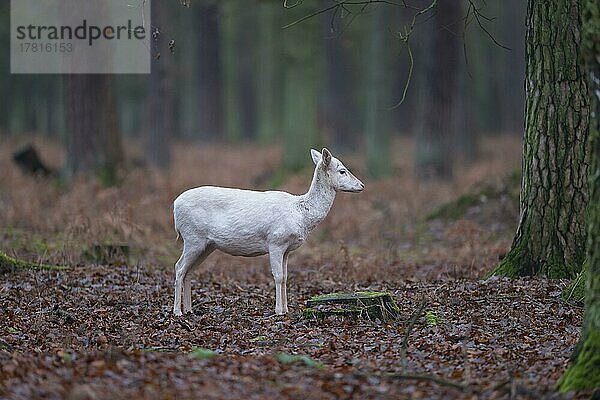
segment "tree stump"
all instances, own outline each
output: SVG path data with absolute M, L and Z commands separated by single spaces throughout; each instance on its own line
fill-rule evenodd
M 307 308 L 302 309 L 304 318 L 316 318 L 321 319 L 327 316 L 344 316 L 356 318 L 379 319 L 383 321 L 397 318 L 399 314 L 399 309 L 391 295 L 387 292 L 361 291 L 357 292 L 345 292 L 324 294 L 312 297 L 307 301 Z
M 40 175 L 46 177 L 57 175 L 55 171 L 45 165 L 41 159 L 38 153 L 31 143 L 13 153 L 13 161 L 25 172 L 34 175 Z

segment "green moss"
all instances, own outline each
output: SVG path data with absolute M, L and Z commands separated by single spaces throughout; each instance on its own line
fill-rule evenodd
M 425 319 L 426 319 L 428 325 L 433 326 L 437 326 L 441 324 L 442 322 L 441 318 L 435 313 L 432 311 L 427 311 L 425 315 Z
M 311 307 L 307 307 L 302 310 L 303 317 L 307 319 L 322 319 L 324 316 L 323 312 Z
M 517 249 L 511 249 L 507 255 L 504 258 L 496 267 L 496 268 L 484 276 L 488 278 L 492 276 L 500 276 L 512 278 L 516 278 L 520 276 L 520 272 L 519 265 L 517 262 L 518 258 L 517 253 L 521 250 Z
M 308 307 L 303 310 L 303 316 L 306 318 L 316 318 L 321 319 L 327 316 L 349 316 L 357 318 L 363 318 L 378 319 L 385 320 L 395 318 L 399 313 L 399 309 L 397 305 L 390 294 L 386 292 L 366 291 L 358 291 L 360 292 L 348 293 L 344 292 L 327 294 L 315 296 L 309 299 L 307 303 Z
M 426 216 L 426 220 L 429 221 L 437 219 L 454 220 L 461 218 L 466 212 L 470 208 L 480 203 L 480 196 L 476 193 L 467 193 L 455 200 L 441 205 L 432 212 Z
M 190 353 L 191 356 L 195 358 L 202 359 L 209 359 L 217 355 L 215 351 L 208 349 L 200 347 L 194 347 Z
M 26 261 L 14 258 L 9 256 L 4 252 L 0 251 L 0 273 L 6 273 L 16 269 L 27 269 L 50 270 L 64 270 L 69 268 L 65 266 L 57 266 L 31 262 Z
M 280 352 L 275 355 L 276 360 L 283 364 L 302 363 L 308 367 L 322 369 L 325 367 L 320 362 L 316 361 L 309 357 L 304 355 L 292 355 Z
M 392 297 L 388 292 L 372 291 L 359 291 L 355 292 L 341 292 L 331 293 L 320 295 L 314 296 L 309 299 L 309 302 L 333 302 L 337 301 L 346 302 L 354 302 L 357 300 L 388 298 Z
M 585 267 L 568 286 L 562 291 L 561 296 L 566 302 L 573 303 L 583 304 L 585 300 L 585 296 L 586 276 L 587 273 Z
M 529 232 L 525 232 L 519 238 L 516 244 L 515 243 L 509 252 L 493 271 L 484 276 L 487 278 L 494 276 L 502 276 L 510 278 L 517 278 L 521 276 L 538 275 L 553 279 L 570 279 L 577 276 L 582 270 L 583 262 L 583 253 L 571 257 L 572 264 L 566 266 L 562 261 L 554 260 L 548 260 L 542 265 L 536 265 L 532 258 L 527 256 Z
M 592 389 L 600 387 L 600 333 L 596 330 L 592 330 L 588 334 L 575 361 L 567 370 L 561 379 L 558 384 L 558 388 L 561 393 L 576 390 Z

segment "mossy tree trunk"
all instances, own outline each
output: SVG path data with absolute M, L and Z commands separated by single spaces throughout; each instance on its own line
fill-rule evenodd
M 521 189 L 519 225 L 510 251 L 491 274 L 511 277 L 539 275 L 555 278 L 573 278 L 580 269 L 585 255 L 585 211 L 588 200 L 587 168 L 589 159 L 588 138 L 589 108 L 586 79 L 579 61 L 580 45 L 579 0 L 558 0 L 549 2 L 538 0 L 529 0 L 527 15 L 526 54 L 527 59 L 526 76 L 526 117 L 523 144 L 523 177 Z
M 573 363 L 566 372 L 559 384 L 559 389 L 563 391 L 599 388 L 600 384 L 600 241 L 598 237 L 600 230 L 600 86 L 600 25 L 600 4 L 595 0 L 588 0 L 583 4 L 582 21 L 582 29 L 583 57 L 586 63 L 590 89 L 590 98 L 594 112 L 590 127 L 591 158 L 590 177 L 590 203 L 588 213 L 587 267 L 586 300 L 586 307 L 582 332 L 580 340 L 572 356 Z
M 308 151 L 317 144 L 318 132 L 317 119 L 320 60 L 319 53 L 319 18 L 310 18 L 301 23 L 285 29 L 282 34 L 284 46 L 285 67 L 284 88 L 283 134 L 284 144 L 283 167 L 288 170 L 297 170 L 311 163 Z M 286 21 L 292 21 L 319 10 L 319 2 L 315 0 L 305 0 L 298 6 L 285 10 L 284 17 Z

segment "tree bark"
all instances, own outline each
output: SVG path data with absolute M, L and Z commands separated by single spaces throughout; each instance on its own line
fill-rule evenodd
M 454 34 L 448 31 L 461 22 L 461 0 L 445 0 L 438 3 L 437 9 L 432 26 L 433 32 L 424 39 L 428 53 L 425 58 L 419 117 L 421 124 L 417 129 L 415 167 L 417 177 L 422 180 L 448 177 L 452 175 L 453 153 L 453 144 L 456 133 L 455 105 L 458 92 L 458 59 L 460 52 L 458 37 Z
M 259 4 L 258 13 L 258 50 L 256 62 L 257 127 L 257 136 L 261 143 L 271 143 L 276 140 L 281 130 L 281 61 L 280 57 L 281 51 L 279 37 L 281 33 L 281 25 L 279 19 L 280 14 L 279 10 L 281 6 L 278 2 L 264 1 Z
M 284 119 L 283 123 L 284 143 L 283 168 L 289 170 L 298 170 L 310 163 L 309 149 L 316 145 L 318 134 L 317 120 L 319 76 L 319 56 L 318 37 L 319 33 L 318 18 L 311 18 L 298 25 L 285 29 L 282 35 L 284 43 L 284 53 L 286 65 L 284 83 Z M 285 13 L 286 20 L 294 20 L 318 10 L 319 2 L 315 0 L 302 1 L 302 6 L 294 7 Z
M 384 36 L 388 30 L 385 21 L 385 7 L 377 6 L 371 12 L 369 47 L 367 61 L 366 105 L 365 126 L 365 131 L 367 146 L 367 163 L 369 174 L 375 178 L 385 177 L 391 173 L 391 157 L 390 142 L 391 130 L 389 106 L 390 102 L 386 97 L 387 92 L 386 88 L 387 82 L 386 77 L 387 63 L 384 46 Z
M 170 160 L 169 138 L 174 129 L 174 110 L 173 81 L 169 73 L 170 68 L 173 61 L 173 56 L 168 48 L 169 36 L 167 36 L 168 28 L 168 5 L 164 2 L 157 2 L 152 14 L 153 26 L 159 29 L 159 35 L 153 39 L 153 55 L 151 69 L 151 73 L 148 78 L 148 91 L 149 113 L 148 118 L 150 125 L 146 132 L 145 149 L 146 159 L 151 166 L 162 168 L 168 167 Z
M 594 112 L 590 122 L 591 163 L 590 172 L 590 200 L 588 212 L 587 268 L 586 301 L 586 307 L 581 337 L 572 356 L 573 363 L 565 373 L 558 385 L 561 392 L 572 390 L 600 388 L 600 241 L 598 237 L 600 230 L 600 86 L 600 17 L 600 6 L 596 0 L 588 0 L 582 4 L 582 30 L 583 58 L 586 63 L 587 75 L 590 88 L 589 94 Z
M 66 178 L 70 179 L 79 174 L 94 173 L 106 184 L 110 185 L 116 183 L 118 170 L 123 162 L 123 151 L 120 133 L 118 129 L 115 103 L 112 92 L 112 79 L 110 75 L 90 74 L 71 74 L 64 77 L 65 107 L 65 122 L 67 129 L 67 161 L 65 171 Z
M 221 106 L 220 55 L 218 47 L 219 40 L 218 5 L 210 2 L 197 3 L 198 11 L 198 44 L 197 75 L 194 79 L 198 80 L 199 132 L 200 139 L 218 139 L 221 129 L 221 117 L 222 113 Z
M 231 143 L 245 138 L 253 138 L 255 128 L 254 79 L 253 50 L 254 42 L 253 7 L 248 7 L 245 3 L 238 0 L 225 0 L 220 3 L 222 13 L 220 29 L 220 34 L 222 54 L 223 88 L 224 138 Z
M 580 44 L 579 0 L 564 0 L 548 2 L 537 0 L 529 0 L 527 21 L 526 122 L 523 144 L 523 177 L 521 191 L 519 224 L 510 252 L 491 274 L 513 277 L 539 275 L 555 278 L 573 278 L 580 269 L 585 256 L 585 210 L 588 200 L 587 174 L 589 158 L 588 139 L 589 107 L 586 78 L 579 61 Z
M 359 114 L 355 99 L 356 84 L 359 73 L 352 57 L 352 46 L 355 46 L 355 35 L 350 28 L 356 28 L 352 26 L 348 27 L 346 18 L 336 18 L 332 20 L 331 15 L 326 13 L 321 16 L 320 20 L 322 32 L 324 39 L 324 55 L 323 66 L 325 79 L 321 88 L 320 119 L 319 124 L 328 140 L 339 151 L 355 151 L 360 139 L 359 135 L 362 119 Z

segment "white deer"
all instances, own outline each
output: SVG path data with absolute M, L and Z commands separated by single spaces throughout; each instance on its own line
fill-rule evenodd
M 310 188 L 306 194 L 294 195 L 280 191 L 256 191 L 207 186 L 191 189 L 184 192 L 174 201 L 174 218 L 176 231 L 183 239 L 183 252 L 175 266 L 175 297 L 173 311 L 175 315 L 182 315 L 181 303 L 183 295 L 183 312 L 192 312 L 191 293 L 191 271 L 203 262 L 212 251 L 218 249 L 230 255 L 252 257 L 269 253 L 271 269 L 276 289 L 275 313 L 279 316 L 288 312 L 286 287 L 287 277 L 287 263 L 290 252 L 301 246 L 307 239 L 310 233 L 327 215 L 338 191 L 361 192 L 365 186 L 336 158 L 325 147 L 321 153 L 311 148 L 312 158 L 316 166 Z

